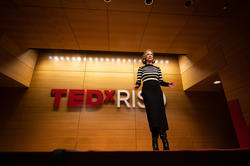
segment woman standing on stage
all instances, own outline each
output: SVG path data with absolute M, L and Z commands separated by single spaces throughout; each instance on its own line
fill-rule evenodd
M 155 61 L 154 58 L 153 51 L 149 49 L 144 52 L 142 60 L 142 61 L 144 65 L 145 66 L 139 67 L 137 74 L 137 81 L 135 86 L 134 87 L 135 90 L 139 88 L 141 84 L 141 80 L 143 81 L 142 94 L 144 104 L 146 109 L 147 117 L 151 133 L 152 133 L 152 142 L 153 150 L 159 150 L 158 145 L 158 135 L 162 139 L 163 147 L 164 150 L 169 150 L 169 146 L 167 138 L 166 130 L 168 130 L 168 124 L 165 112 L 164 100 L 163 99 L 163 94 L 160 86 L 167 86 L 172 88 L 176 87 L 174 83 L 163 82 L 161 70 L 159 67 L 153 65 Z

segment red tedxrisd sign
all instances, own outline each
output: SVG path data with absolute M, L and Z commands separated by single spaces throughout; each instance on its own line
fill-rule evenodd
M 86 93 L 86 103 L 85 103 L 87 107 L 98 107 L 102 105 L 103 101 L 107 102 L 109 101 L 114 102 L 115 100 L 114 98 L 115 90 L 104 90 L 104 95 L 101 90 L 90 90 L 88 89 Z M 69 89 L 67 106 L 70 107 L 82 107 L 84 103 L 84 98 L 85 90 L 81 89 Z M 124 102 L 127 107 L 130 108 L 131 106 L 129 102 L 128 101 L 130 98 L 130 92 L 127 90 L 117 90 L 117 107 L 120 108 L 121 101 L 122 102 Z M 67 89 L 51 89 L 51 96 L 54 97 L 54 107 L 59 107 L 61 99 L 61 97 L 66 97 L 68 92 Z M 135 100 L 135 92 L 136 91 L 132 90 L 132 107 L 134 108 L 136 107 Z M 143 97 L 141 95 L 141 91 L 138 91 L 137 96 L 141 101 L 143 101 Z M 138 101 L 137 104 L 140 108 L 145 108 L 144 104 Z M 164 104 L 166 104 L 166 98 L 164 94 L 163 92 Z M 123 93 L 124 95 L 125 93 L 125 97 L 121 97 Z M 95 102 L 92 98 L 96 98 Z

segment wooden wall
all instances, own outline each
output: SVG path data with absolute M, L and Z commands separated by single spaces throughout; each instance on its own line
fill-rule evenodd
M 37 53 L 34 49 L 29 49 L 21 48 L 12 41 L 6 34 L 2 34 L 1 36 L 0 34 L 0 76 L 0 86 L 8 86 L 29 87 L 32 77 L 38 54 Z
M 104 103 L 100 108 L 91 108 L 84 106 L 80 108 L 67 108 L 67 102 L 68 96 L 61 99 L 61 103 L 58 109 L 53 108 L 54 98 L 49 95 L 52 88 L 78 89 L 96 89 L 100 90 L 123 89 L 131 91 L 136 81 L 137 68 L 143 64 L 137 61 L 141 58 L 141 54 L 117 53 L 54 51 L 48 52 L 44 51 L 40 53 L 29 89 L 9 88 L 1 88 L 0 103 L 1 108 L 0 113 L 0 151 L 49 151 L 59 148 L 77 150 L 151 150 L 151 137 L 147 121 L 145 110 L 138 107 L 127 109 L 123 103 L 120 109 L 116 107 L 116 93 L 114 103 Z M 177 56 L 160 55 L 155 58 L 162 60 L 168 60 L 170 63 L 157 63 L 156 66 L 160 66 L 163 74 L 163 79 L 168 82 L 174 82 L 178 85 L 174 90 L 167 87 L 161 87 L 167 99 L 166 111 L 170 130 L 167 132 L 171 149 L 227 148 L 232 148 L 238 146 L 229 115 L 226 104 L 224 94 L 217 92 L 193 92 L 185 93 L 183 89 L 181 75 Z M 87 57 L 86 63 L 84 60 L 78 61 L 67 60 L 61 61 L 60 57 L 68 57 Z M 120 58 L 120 62 L 112 62 L 112 58 L 106 63 L 106 57 L 113 58 Z M 53 59 L 56 55 L 59 59 L 57 62 Z M 104 57 L 104 62 L 100 62 L 100 57 Z M 99 62 L 94 61 L 98 56 Z M 162 148 L 161 141 L 159 140 L 161 150 Z M 91 56 L 93 61 L 88 61 Z M 124 57 L 126 62 L 122 62 Z M 131 62 L 127 62 L 130 58 Z M 134 63 L 134 59 L 138 60 Z
M 249 52 L 249 31 L 250 25 L 248 20 L 249 16 L 244 13 L 239 13 L 238 15 L 234 15 L 225 25 L 225 26 L 218 30 L 203 46 L 196 50 L 191 51 L 190 50 L 191 54 L 187 56 L 181 56 L 179 59 L 180 64 L 180 68 L 182 76 L 183 86 L 184 90 L 188 90 L 194 86 L 198 83 L 214 73 L 218 73 L 221 79 L 227 100 L 228 101 L 235 99 L 239 99 L 240 104 L 245 121 L 248 127 L 250 124 L 250 108 L 249 97 L 250 87 L 249 89 L 250 81 L 250 72 L 249 67 L 250 63 Z

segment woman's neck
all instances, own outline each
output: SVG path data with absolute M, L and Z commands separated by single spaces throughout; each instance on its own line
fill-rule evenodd
M 151 64 L 152 66 L 152 62 L 148 62 L 145 64 Z

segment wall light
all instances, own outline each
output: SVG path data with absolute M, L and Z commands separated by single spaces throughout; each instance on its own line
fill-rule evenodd
M 222 82 L 218 80 L 213 82 L 215 84 L 220 84 Z
M 56 56 L 54 57 L 55 61 L 58 61 L 60 59 Z

